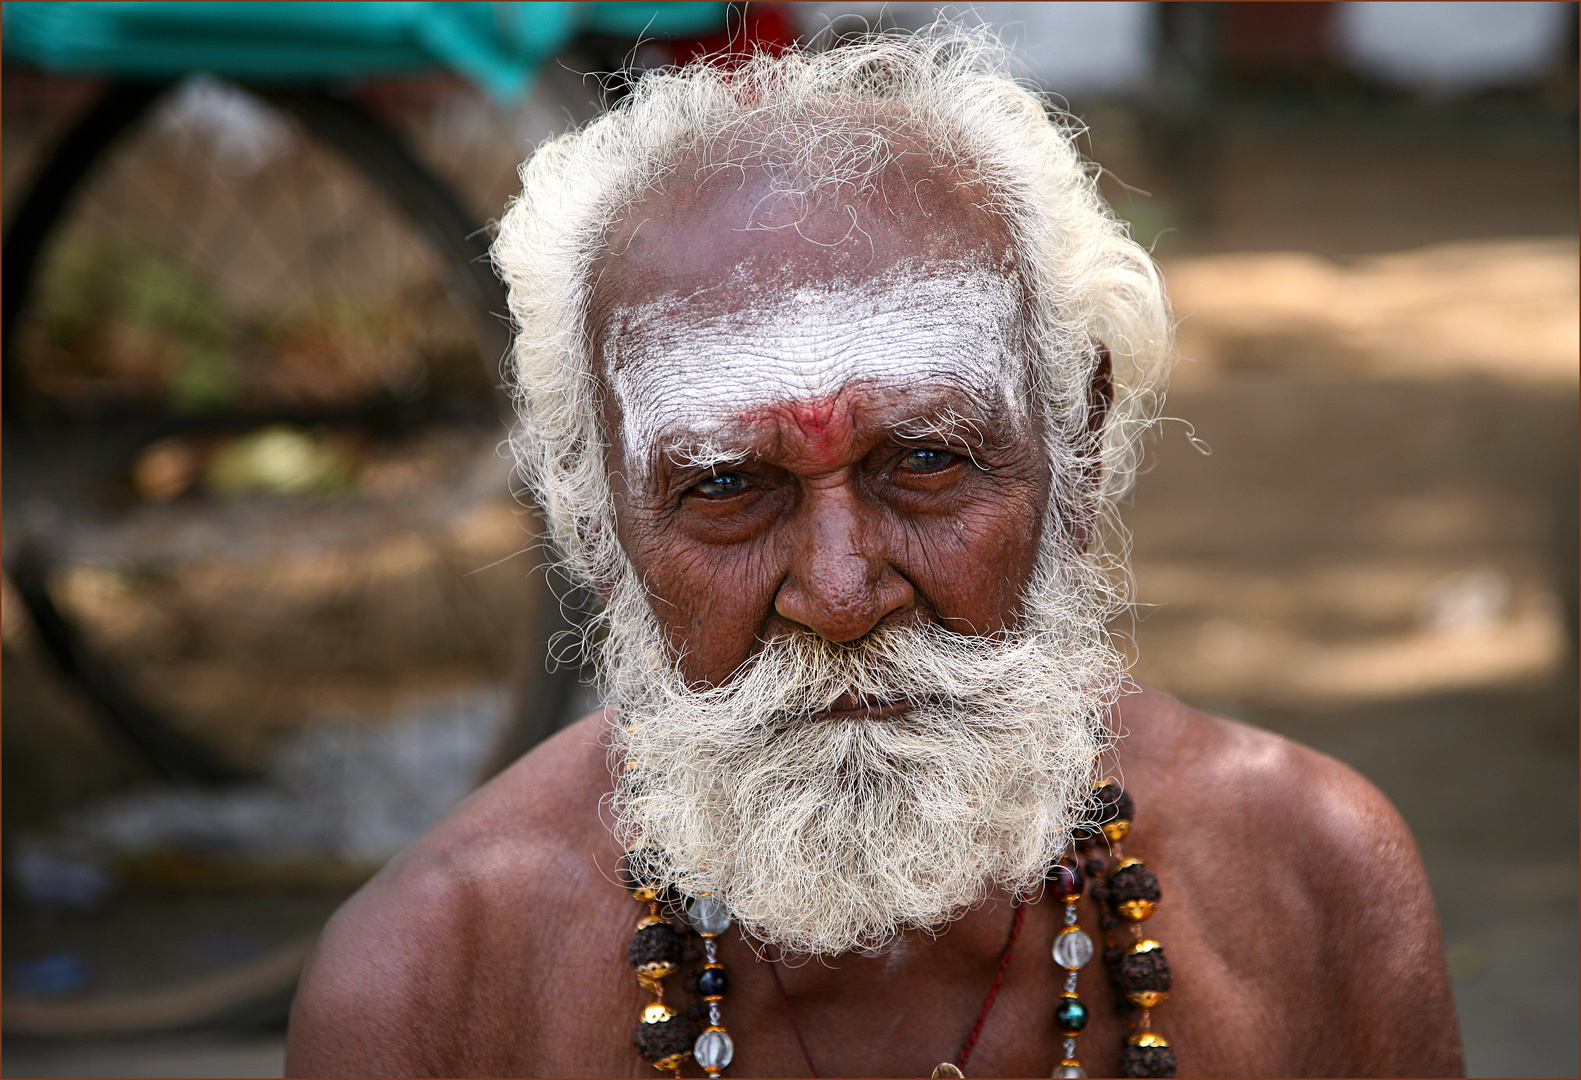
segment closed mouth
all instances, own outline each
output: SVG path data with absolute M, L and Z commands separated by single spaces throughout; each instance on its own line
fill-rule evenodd
M 871 720 L 889 719 L 902 715 L 915 703 L 908 699 L 885 700 L 847 692 L 838 697 L 825 712 L 819 715 L 820 719 L 844 720 L 848 719 Z

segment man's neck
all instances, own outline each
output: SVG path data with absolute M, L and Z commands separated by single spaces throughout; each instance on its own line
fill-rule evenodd
M 813 957 L 782 952 L 754 937 L 747 938 L 761 958 L 777 964 L 785 990 L 790 997 L 824 997 L 838 984 L 843 988 L 870 980 L 887 983 L 917 970 L 970 970 L 997 965 L 1003 956 L 1013 920 L 1012 893 L 997 888 L 980 904 L 956 919 L 933 929 L 904 931 L 881 950 L 851 951 L 831 956 Z

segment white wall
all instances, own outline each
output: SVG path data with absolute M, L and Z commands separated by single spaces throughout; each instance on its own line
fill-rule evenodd
M 1391 82 L 1438 94 L 1530 80 L 1557 62 L 1565 47 L 1567 10 L 1575 5 L 1563 2 L 1467 2 L 1357 2 L 1341 4 L 1338 19 L 1341 47 L 1349 62 L 1360 71 Z

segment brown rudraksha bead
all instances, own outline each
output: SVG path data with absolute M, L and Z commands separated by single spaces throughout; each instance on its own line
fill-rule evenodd
M 1116 967 L 1116 983 L 1121 992 L 1136 1005 L 1149 1008 L 1162 1001 L 1172 987 L 1172 973 L 1162 947 L 1157 941 L 1143 940 L 1134 945 L 1119 958 Z
M 644 1060 L 655 1064 L 669 1059 L 677 1061 L 690 1054 L 698 1034 L 697 1026 L 686 1016 L 672 1013 L 666 1019 L 640 1022 L 633 1038 L 636 1048 Z
M 1167 1045 L 1137 1045 L 1129 1041 L 1123 1048 L 1120 1073 L 1123 1078 L 1173 1078 L 1176 1074 L 1176 1062 L 1173 1048 Z
M 633 969 L 640 971 L 651 965 L 665 965 L 671 972 L 681 964 L 684 958 L 684 944 L 681 936 L 673 925 L 657 920 L 642 926 L 633 935 L 628 946 L 628 959 Z
M 1108 882 L 1108 904 L 1117 911 L 1125 912 L 1128 904 L 1143 903 L 1150 908 L 1158 903 L 1161 893 L 1156 875 L 1139 861 L 1127 860 L 1111 876 Z
M 657 849 L 650 846 L 623 853 L 617 868 L 617 879 L 641 902 L 656 900 L 662 904 L 673 904 L 677 898 L 672 887 L 662 883 L 665 856 Z

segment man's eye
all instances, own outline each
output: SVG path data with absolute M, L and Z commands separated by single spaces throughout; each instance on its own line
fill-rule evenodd
M 917 472 L 930 472 L 940 470 L 952 462 L 954 455 L 942 450 L 932 449 L 916 449 L 906 454 L 901 463 L 904 468 Z
M 711 498 L 722 498 L 741 493 L 746 487 L 746 481 L 738 475 L 726 473 L 709 477 L 700 482 L 692 489 L 694 493 Z

